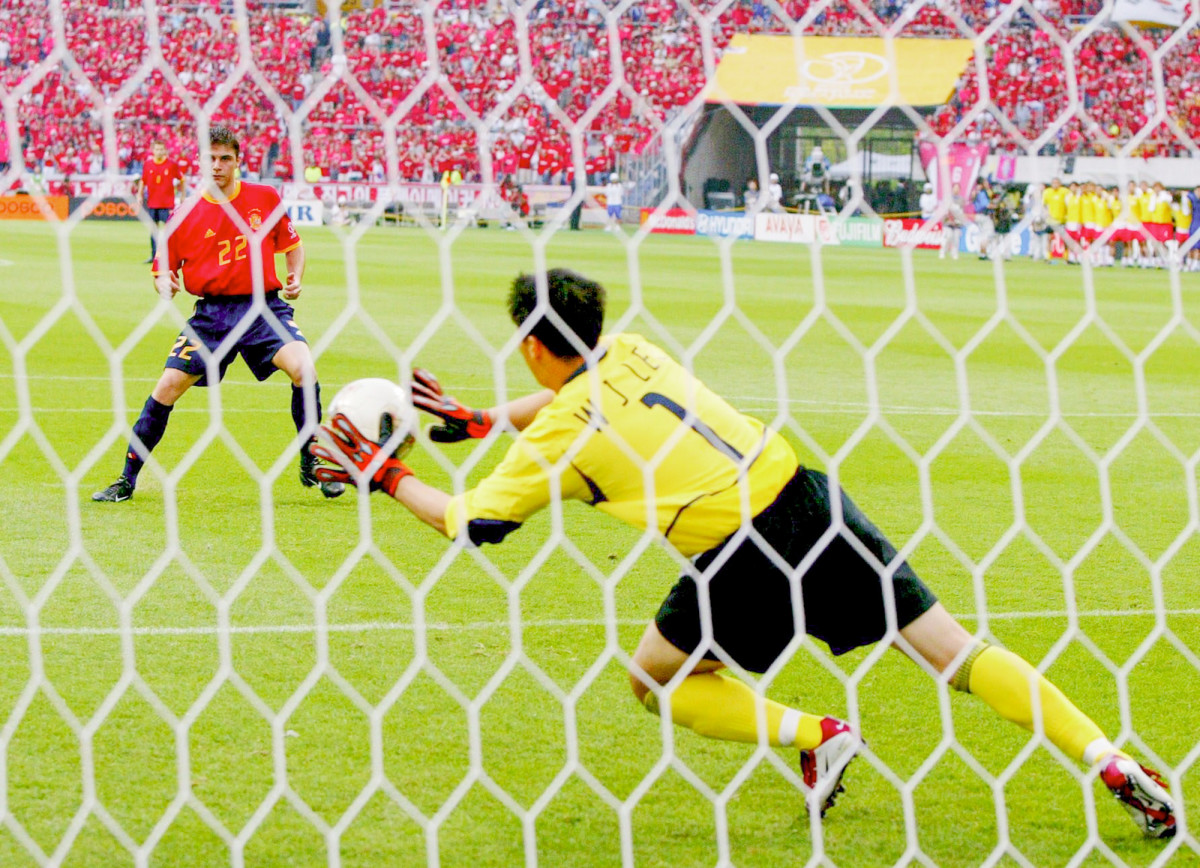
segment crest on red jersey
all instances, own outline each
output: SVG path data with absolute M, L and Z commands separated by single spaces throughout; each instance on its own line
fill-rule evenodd
M 262 218 L 261 211 L 257 209 L 251 210 L 247 216 L 249 226 L 253 231 L 257 231 L 262 226 Z

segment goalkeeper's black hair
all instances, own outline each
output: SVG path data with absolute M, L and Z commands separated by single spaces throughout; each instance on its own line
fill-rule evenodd
M 595 349 L 602 330 L 605 312 L 606 294 L 604 288 L 596 282 L 565 268 L 549 269 L 545 274 L 549 305 L 575 337 L 589 349 Z M 521 274 L 513 281 L 508 302 L 510 315 L 517 326 L 523 326 L 538 306 L 537 278 L 531 274 Z M 539 310 L 529 333 L 537 337 L 551 353 L 560 358 L 568 358 L 580 355 L 579 348 L 560 327 Z
M 234 151 L 240 157 L 240 147 L 238 139 L 231 129 L 223 125 L 218 124 L 210 127 L 209 135 L 210 147 L 218 145 L 222 145 L 227 147 Z

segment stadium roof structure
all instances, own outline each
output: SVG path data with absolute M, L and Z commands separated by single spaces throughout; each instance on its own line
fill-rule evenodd
M 715 104 L 732 102 L 742 106 L 775 107 L 789 105 L 802 109 L 820 106 L 836 112 L 858 110 L 866 113 L 880 106 L 908 106 L 916 110 L 931 109 L 947 102 L 975 48 L 971 39 L 946 39 L 808 36 L 797 39 L 789 35 L 758 35 L 736 34 L 719 62 L 714 79 L 705 92 L 706 103 Z

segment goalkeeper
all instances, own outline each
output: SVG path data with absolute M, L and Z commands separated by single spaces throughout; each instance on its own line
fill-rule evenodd
M 501 464 L 473 490 L 454 496 L 418 481 L 407 466 L 363 438 L 345 417 L 335 415 L 325 430 L 333 446 L 315 445 L 313 453 L 340 466 L 319 466 L 317 477 L 334 483 L 358 478 L 402 503 L 419 518 L 452 539 L 498 543 L 556 496 L 582 500 L 640 529 L 649 526 L 692 561 L 648 625 L 633 657 L 632 688 L 640 703 L 655 713 L 667 695 L 673 721 L 714 738 L 797 748 L 812 804 L 823 811 L 833 804 L 845 768 L 862 743 L 846 722 L 781 706 L 720 671 L 729 659 L 751 672 L 764 672 L 784 653 L 800 628 L 827 643 L 836 655 L 888 636 L 890 613 L 903 641 L 961 691 L 975 693 L 1005 718 L 1032 730 L 1037 703 L 1047 739 L 1076 761 L 1100 765 L 1100 776 L 1148 836 L 1167 837 L 1175 832 L 1174 805 L 1160 777 L 1115 748 L 1096 725 L 1027 662 L 1009 651 L 976 639 L 956 622 L 877 528 L 819 471 L 801 467 L 790 444 L 759 420 L 739 413 L 653 344 L 634 333 L 601 337 L 606 297 L 601 285 L 562 268 L 544 275 L 553 320 L 539 303 L 538 278 L 524 274 L 513 282 L 508 310 L 522 334 L 520 353 L 543 390 L 488 411 L 468 409 L 444 394 L 432 374 L 414 371 L 413 404 L 442 420 L 429 435 L 441 443 L 485 436 L 505 418 L 520 432 Z M 711 613 L 711 636 L 703 626 Z

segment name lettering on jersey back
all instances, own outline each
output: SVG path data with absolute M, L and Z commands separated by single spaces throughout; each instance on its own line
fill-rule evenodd
M 631 350 L 631 355 L 636 358 L 641 360 L 651 371 L 657 371 L 661 366 L 661 357 L 656 359 L 644 354 L 640 347 L 636 347 Z
M 622 362 L 622 366 L 629 370 L 635 377 L 643 382 L 649 382 L 654 372 L 661 368 L 661 358 L 657 359 L 644 353 L 640 347 L 634 347 L 630 354 L 632 359 L 637 360 L 631 364 L 630 362 Z
M 631 362 L 621 362 L 621 366 L 642 382 L 650 382 L 653 372 L 661 369 L 662 357 L 648 354 L 639 347 L 631 349 Z M 598 429 L 608 426 L 608 421 L 589 397 L 587 404 L 572 414 L 581 421 Z M 607 377 L 601 380 L 601 384 L 619 399 L 622 407 L 629 405 L 630 398 Z
M 606 378 L 607 379 L 602 380 L 602 385 L 612 391 L 622 402 L 621 406 L 624 407 L 629 403 L 629 398 L 624 394 Z
M 609 425 L 608 421 L 589 396 L 585 404 L 572 413 L 573 416 L 590 427 L 600 431 Z

